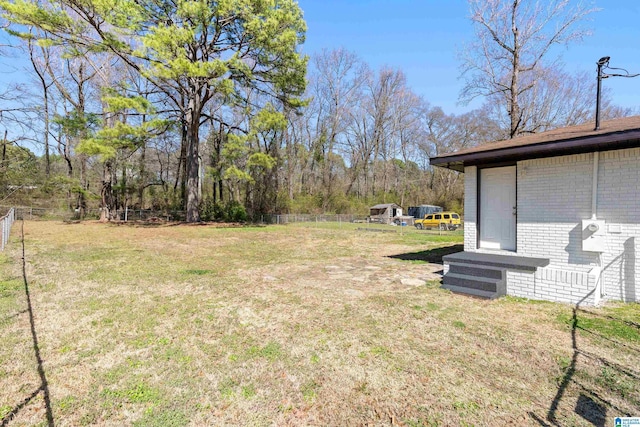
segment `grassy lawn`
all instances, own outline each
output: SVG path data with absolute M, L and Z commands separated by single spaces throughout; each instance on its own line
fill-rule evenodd
M 420 232 L 408 227 L 379 227 L 387 233 L 364 229 L 367 225 L 318 223 L 255 227 L 101 225 L 96 223 L 25 222 L 24 226 L 27 287 L 22 275 L 21 222 L 16 221 L 8 247 L 0 256 L 0 414 L 1 425 L 88 425 L 181 426 L 185 425 L 288 426 L 401 425 L 405 426 L 494 425 L 613 425 L 614 416 L 640 416 L 640 307 L 636 304 L 575 309 L 571 306 L 510 298 L 488 301 L 456 295 L 439 288 L 440 265 L 433 263 L 448 251 L 461 249 L 461 233 Z

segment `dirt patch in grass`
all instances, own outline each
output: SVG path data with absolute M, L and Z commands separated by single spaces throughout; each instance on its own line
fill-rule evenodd
M 441 265 L 430 262 L 461 242 L 461 235 L 435 236 L 408 230 L 401 233 L 376 233 L 356 230 L 355 224 L 324 224 L 229 228 L 209 226 L 115 226 L 92 223 L 27 222 L 25 226 L 26 267 L 42 371 L 46 374 L 50 409 L 57 425 L 406 425 L 610 425 L 615 416 L 640 413 L 637 305 L 613 305 L 576 312 L 571 306 L 509 298 L 489 302 L 453 294 L 439 288 Z M 46 424 L 46 410 L 21 279 L 19 240 L 16 226 L 8 249 L 0 263 L 0 418 L 9 425 Z

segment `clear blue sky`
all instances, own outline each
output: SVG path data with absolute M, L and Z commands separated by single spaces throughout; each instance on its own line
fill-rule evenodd
M 302 51 L 310 55 L 322 50 L 342 47 L 357 54 L 375 70 L 385 66 L 401 70 L 406 74 L 409 86 L 433 105 L 442 107 L 446 113 L 463 113 L 478 105 L 474 102 L 468 106 L 457 105 L 458 96 L 463 83 L 460 76 L 457 52 L 473 35 L 466 0 L 298 0 L 308 26 L 307 39 Z M 632 73 L 640 73 L 640 3 L 636 0 L 600 0 L 593 4 L 602 10 L 590 15 L 589 27 L 593 33 L 581 43 L 557 50 L 568 72 L 587 71 L 596 76 L 596 61 L 603 56 L 611 56 L 610 66 L 628 69 Z M 612 78 L 604 80 L 604 86 L 610 89 L 614 104 L 635 108 L 640 107 L 640 76 L 635 78 Z
M 402 70 L 406 74 L 409 86 L 433 105 L 442 107 L 446 113 L 462 113 L 480 105 L 479 101 L 466 106 L 458 105 L 457 101 L 462 84 L 456 52 L 473 36 L 466 0 L 298 0 L 308 25 L 307 40 L 302 50 L 310 55 L 323 49 L 334 49 L 342 47 L 354 52 L 376 70 L 384 66 Z M 640 3 L 636 0 L 597 0 L 593 5 L 603 10 L 590 15 L 589 26 L 594 33 L 582 42 L 558 51 L 568 72 L 587 71 L 595 77 L 595 62 L 602 56 L 611 56 L 610 66 L 627 68 L 632 73 L 640 73 Z M 623 107 L 640 108 L 640 76 L 636 78 L 613 78 L 604 80 L 604 86 L 610 90 L 614 102 Z M 0 83 L 4 86 L 13 81 L 24 81 L 26 62 L 8 57 L 6 49 L 0 60 Z M 0 43 L 6 42 L 7 34 L 2 31 Z

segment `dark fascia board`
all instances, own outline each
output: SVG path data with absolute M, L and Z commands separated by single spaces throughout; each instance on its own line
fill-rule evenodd
M 455 154 L 439 156 L 430 159 L 430 164 L 436 166 L 464 172 L 464 167 L 497 162 L 526 160 L 536 158 L 543 158 L 574 154 L 580 154 L 597 151 L 604 151 L 640 147 L 640 129 L 637 130 L 599 135 L 591 137 L 557 141 L 519 146 L 460 154 Z

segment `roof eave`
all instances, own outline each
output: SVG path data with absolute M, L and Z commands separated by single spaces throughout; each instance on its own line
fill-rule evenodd
M 548 142 L 529 145 L 509 147 L 498 149 L 459 154 L 453 153 L 448 155 L 438 156 L 430 159 L 430 164 L 436 166 L 463 172 L 465 166 L 479 165 L 489 163 L 514 161 L 574 154 L 638 147 L 640 146 L 640 129 L 630 131 L 598 135 L 590 137 Z

